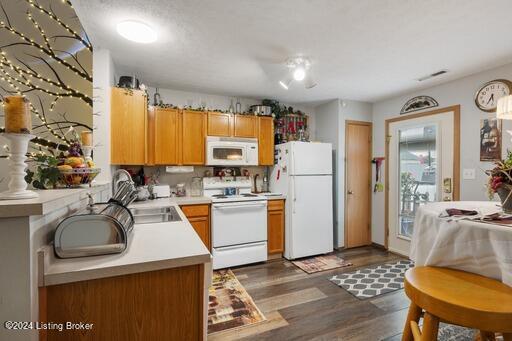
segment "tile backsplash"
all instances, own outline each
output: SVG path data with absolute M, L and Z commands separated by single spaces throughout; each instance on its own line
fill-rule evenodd
M 144 166 L 144 174 L 149 177 L 159 172 L 157 179 L 160 184 L 168 184 L 171 188 L 172 192 L 178 183 L 185 183 L 187 192 L 190 193 L 190 185 L 193 177 L 204 177 L 207 170 L 213 175 L 213 167 L 197 166 L 193 167 L 193 172 L 189 173 L 166 173 L 166 166 Z M 252 166 L 250 167 L 241 167 L 242 170 L 247 169 L 249 172 L 252 180 L 255 174 L 259 174 L 259 177 L 257 181 L 257 190 L 260 191 L 261 189 L 263 178 L 266 174 L 268 177 L 269 167 Z M 138 167 L 129 167 L 135 170 L 141 169 Z

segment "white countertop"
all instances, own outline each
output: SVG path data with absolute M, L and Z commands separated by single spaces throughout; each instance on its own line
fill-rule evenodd
M 62 259 L 56 258 L 51 245 L 46 248 L 44 263 L 44 276 L 42 285 L 52 285 L 101 278 L 151 271 L 211 262 L 211 255 L 195 231 L 179 208 L 177 208 L 182 219 L 180 222 L 167 222 L 147 224 L 135 224 L 128 247 L 123 253 L 111 255 Z
M 35 190 L 40 196 L 37 198 L 32 199 L 10 200 L 0 200 L 0 218 L 27 216 L 43 215 L 65 206 L 71 202 L 75 202 L 87 198 L 87 193 L 91 193 L 93 194 L 103 190 L 110 186 L 110 183 L 103 182 L 105 183 L 96 183 L 91 187 L 87 187 L 63 189 Z

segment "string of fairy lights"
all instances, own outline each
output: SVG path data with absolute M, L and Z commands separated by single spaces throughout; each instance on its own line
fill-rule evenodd
M 55 62 L 60 67 L 92 84 L 92 76 L 82 66 L 78 60 L 78 57 L 64 51 L 55 50 L 52 46 L 50 39 L 55 39 L 59 37 L 72 38 L 80 42 L 88 52 L 92 52 L 92 45 L 74 29 L 58 18 L 52 9 L 48 10 L 34 0 L 25 0 L 30 6 L 49 18 L 67 32 L 67 34 L 49 38 L 42 26 L 31 12 L 27 11 L 27 18 L 39 33 L 44 43 L 40 43 L 12 26 L 4 10 L 6 21 L 0 21 L 0 28 L 8 31 L 20 40 L 3 46 L 0 50 L 0 78 L 11 90 L 1 89 L 10 94 L 16 94 L 26 97 L 27 92 L 40 91 L 52 97 L 49 108 L 52 112 L 60 98 L 78 98 L 92 108 L 93 99 L 86 94 L 70 86 L 63 81 L 54 67 L 44 57 L 27 54 L 45 64 L 54 76 L 49 78 L 15 56 L 9 58 L 3 49 L 13 46 L 24 45 L 38 50 L 39 54 L 45 55 Z M 44 107 L 42 113 L 29 101 L 30 110 L 41 122 L 47 130 L 58 142 L 39 136 L 30 141 L 33 148 L 40 151 L 34 152 L 28 152 L 28 156 L 33 157 L 46 154 L 45 151 L 66 151 L 71 145 L 66 135 L 75 129 L 71 124 L 65 134 L 58 123 L 49 123 L 44 114 Z M 61 57 L 59 53 L 68 54 L 74 61 L 76 66 L 65 58 Z M 71 8 L 74 8 L 69 0 L 62 0 L 63 3 Z M 4 144 L 3 149 L 8 151 L 8 146 Z M 6 131 L 4 127 L 0 127 L 0 132 Z M 53 128 L 51 124 L 56 124 L 58 128 Z
M 88 50 L 92 52 L 92 45 L 87 40 L 83 39 L 81 35 L 76 31 L 74 30 L 68 25 L 60 20 L 55 14 L 55 13 L 49 11 L 45 8 L 38 4 L 36 1 L 32 0 L 26 0 L 31 6 L 37 8 L 40 12 L 44 13 L 59 24 L 61 26 L 64 28 L 78 40 L 82 42 L 82 43 Z M 64 1 L 62 2 L 67 4 L 71 7 L 73 7 L 70 1 Z

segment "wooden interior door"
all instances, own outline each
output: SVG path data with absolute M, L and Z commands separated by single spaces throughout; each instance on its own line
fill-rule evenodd
M 182 153 L 181 164 L 186 165 L 205 165 L 205 150 L 206 128 L 206 113 L 199 111 L 194 111 L 184 110 L 182 115 L 181 144 L 180 142 Z
M 345 141 L 346 161 L 345 188 L 346 192 L 345 197 L 345 247 L 349 248 L 371 244 L 371 184 L 372 126 L 370 122 L 348 121 L 346 123 Z

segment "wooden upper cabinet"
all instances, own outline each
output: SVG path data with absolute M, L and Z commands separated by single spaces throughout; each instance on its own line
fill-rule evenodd
M 257 130 L 258 126 L 257 121 L 257 116 L 247 115 L 234 115 L 234 137 L 257 138 Z
M 154 165 L 174 165 L 178 164 L 178 151 L 179 117 L 180 113 L 178 109 L 162 108 L 155 108 L 154 115 Z
M 184 165 L 204 165 L 205 161 L 205 144 L 206 134 L 207 116 L 205 112 L 184 110 L 182 114 L 182 131 L 180 144 L 182 152 L 180 163 Z
M 272 166 L 274 163 L 274 132 L 273 117 L 263 117 L 259 116 L 257 121 L 258 123 L 258 145 L 259 161 L 259 165 L 268 166 Z
M 233 131 L 234 119 L 233 115 L 228 113 L 214 112 L 208 112 L 208 119 L 207 136 L 221 136 L 228 137 L 233 135 Z
M 145 91 L 119 88 L 112 88 L 111 93 L 111 163 L 117 165 L 141 165 L 146 163 L 146 139 L 147 123 L 146 119 L 147 109 L 147 103 Z

